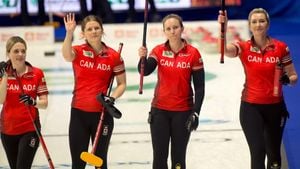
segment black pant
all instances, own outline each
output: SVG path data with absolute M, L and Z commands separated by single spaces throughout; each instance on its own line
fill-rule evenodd
M 149 117 L 151 118 L 150 123 L 153 151 L 153 169 L 168 169 L 167 160 L 168 158 L 169 144 L 171 140 L 171 155 L 172 169 L 176 169 L 180 166 L 180 169 L 186 169 L 186 153 L 187 145 L 189 140 L 190 134 L 186 128 L 185 124 L 189 116 L 192 112 L 191 111 L 185 112 L 173 112 L 152 108 Z
M 266 155 L 268 160 L 267 168 L 271 169 L 271 165 L 278 164 L 280 167 L 281 163 L 281 156 L 280 151 L 283 132 L 286 121 L 287 115 L 287 111 L 284 102 L 276 104 L 262 104 L 264 105 L 257 104 L 253 104 L 241 101 L 240 110 L 240 122 L 243 130 L 250 150 L 251 160 L 251 169 L 265 169 L 265 161 Z
M 97 128 L 101 114 L 100 112 L 85 112 L 75 108 L 71 108 L 71 118 L 69 128 L 69 141 L 71 153 L 72 163 L 72 169 L 84 169 L 86 164 L 85 162 L 80 159 L 80 154 L 83 152 L 91 152 L 87 149 L 91 138 L 93 143 L 97 129 Z M 96 148 L 95 155 L 103 159 L 103 165 L 100 169 L 107 169 L 107 154 L 110 140 L 114 126 L 114 122 L 112 117 L 107 113 L 105 113 L 104 118 L 102 124 L 101 134 L 99 137 L 99 141 Z
M 36 132 L 30 132 L 25 134 L 17 135 L 8 135 L 1 133 L 1 138 L 4 149 L 11 169 L 31 169 L 31 166 L 35 155 L 39 145 L 39 140 L 37 135 Z

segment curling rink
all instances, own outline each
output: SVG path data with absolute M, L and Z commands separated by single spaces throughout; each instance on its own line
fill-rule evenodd
M 203 37 L 203 30 L 198 29 L 201 24 L 209 30 L 217 33 L 218 28 L 215 22 L 211 23 L 201 23 L 185 23 L 186 27 L 186 38 L 190 38 L 189 41 L 198 47 L 203 58 L 206 74 L 206 92 L 199 120 L 200 120 L 199 126 L 197 131 L 192 132 L 187 151 L 187 169 L 249 169 L 250 164 L 248 148 L 239 123 L 239 109 L 240 99 L 244 78 L 243 71 L 239 59 L 231 59 L 225 58 L 225 64 L 219 64 L 220 55 L 217 51 L 215 43 L 199 42 Z M 152 165 L 152 149 L 149 125 L 147 123 L 147 118 L 154 87 L 156 80 L 156 73 L 144 78 L 144 89 L 142 95 L 138 94 L 139 76 L 136 67 L 138 61 L 137 50 L 141 43 L 141 38 L 142 24 L 129 24 L 121 29 L 116 26 L 112 29 L 108 28 L 112 24 L 104 28 L 106 35 L 103 40 L 110 46 L 117 50 L 119 41 L 124 43 L 122 55 L 126 65 L 128 87 L 126 91 L 122 97 L 116 101 L 116 105 L 123 114 L 122 119 L 115 119 L 115 125 L 108 156 L 108 165 L 110 169 L 150 169 Z M 61 56 L 61 43 L 43 44 L 28 44 L 27 59 L 28 61 L 44 70 L 48 86 L 50 92 L 49 99 L 49 107 L 45 110 L 40 110 L 40 116 L 42 128 L 42 133 L 51 157 L 56 169 L 64 169 L 71 168 L 71 160 L 68 141 L 68 128 L 70 116 L 70 107 L 73 85 L 73 74 L 70 63 L 66 63 Z M 150 24 L 148 40 L 147 44 L 149 49 L 156 44 L 163 42 L 163 37 L 161 33 L 155 33 L 155 30 L 161 30 L 161 25 Z M 49 168 L 45 155 L 41 146 L 36 155 L 32 168 L 41 169 Z M 242 21 L 238 23 L 233 22 L 233 27 L 237 28 L 241 38 L 247 38 L 247 22 Z M 0 148 L 0 169 L 9 169 L 8 163 L 1 143 Z M 0 45 L 2 54 L 5 52 L 3 43 Z M 89 165 L 85 168 L 94 168 Z M 212 33 L 211 37 L 217 36 Z M 2 56 L 1 60 L 6 59 Z M 214 27 L 212 30 L 210 26 Z

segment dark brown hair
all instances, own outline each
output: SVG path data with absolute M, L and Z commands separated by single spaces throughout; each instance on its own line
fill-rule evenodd
M 166 15 L 163 19 L 162 21 L 163 25 L 163 29 L 164 28 L 166 20 L 167 20 L 171 18 L 177 19 L 179 22 L 181 27 L 183 27 L 183 21 L 181 17 L 179 15 L 175 14 L 168 14 L 170 15 Z
M 103 30 L 103 23 L 100 17 L 94 15 L 91 15 L 87 16 L 82 20 L 81 27 L 82 32 L 84 32 L 85 28 L 87 23 L 91 21 L 95 21 L 98 22 L 102 30 Z

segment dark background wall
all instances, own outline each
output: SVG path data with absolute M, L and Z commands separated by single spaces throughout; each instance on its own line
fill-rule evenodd
M 250 10 L 256 7 L 261 7 L 266 9 L 269 13 L 272 19 L 276 20 L 277 19 L 292 20 L 296 22 L 300 21 L 299 16 L 300 18 L 300 0 L 242 0 L 242 5 L 237 7 L 229 6 L 225 7 L 228 11 L 228 15 L 230 19 L 246 19 Z M 158 12 L 163 16 L 171 12 L 179 14 L 183 17 L 183 19 L 187 21 L 198 20 L 213 20 L 217 18 L 219 7 L 212 7 L 208 8 L 200 8 L 180 9 L 171 11 L 165 9 Z M 21 20 L 19 16 L 13 17 L 13 18 L 7 15 L 0 15 L 0 26 L 11 26 L 22 25 Z M 124 22 L 127 15 L 126 11 L 115 11 L 116 22 Z M 138 21 L 143 21 L 143 11 L 138 11 L 137 15 Z M 54 17 L 55 20 L 62 23 L 62 18 Z M 32 19 L 34 20 L 37 18 L 33 14 Z

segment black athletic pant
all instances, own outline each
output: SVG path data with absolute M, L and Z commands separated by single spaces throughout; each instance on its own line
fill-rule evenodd
M 8 135 L 1 133 L 1 138 L 4 149 L 11 169 L 31 169 L 32 164 L 34 157 L 39 145 L 39 140 L 37 135 L 35 131 L 33 132 L 29 132 L 24 134 L 18 135 Z
M 176 168 L 185 169 L 186 167 L 186 153 L 187 145 L 189 140 L 190 134 L 186 128 L 185 124 L 189 115 L 193 112 L 173 112 L 152 108 L 149 116 L 149 120 L 151 132 L 153 151 L 153 169 L 168 169 L 167 160 L 168 158 L 169 144 L 171 140 L 171 155 L 172 169 L 178 169 Z
M 100 112 L 85 112 L 75 108 L 71 108 L 71 118 L 69 128 L 69 143 L 71 152 L 72 164 L 72 169 L 85 169 L 86 163 L 80 159 L 80 154 L 83 152 L 91 152 L 88 148 L 91 138 L 94 142 L 94 139 L 101 114 Z M 100 169 L 107 169 L 107 155 L 109 144 L 113 129 L 114 125 L 113 118 L 107 113 L 105 113 L 104 118 L 102 125 L 101 135 L 99 136 L 99 140 L 96 151 L 95 150 L 95 155 L 103 159 L 103 165 Z
M 273 169 L 271 166 L 276 164 L 280 167 L 274 168 L 275 169 L 280 169 L 281 163 L 281 156 L 280 151 L 283 132 L 287 117 L 288 113 L 285 106 L 284 102 L 276 104 L 253 104 L 241 101 L 240 110 L 240 122 L 243 130 L 250 150 L 251 160 L 251 169 L 265 169 L 265 159 L 267 155 L 268 162 L 267 169 Z

